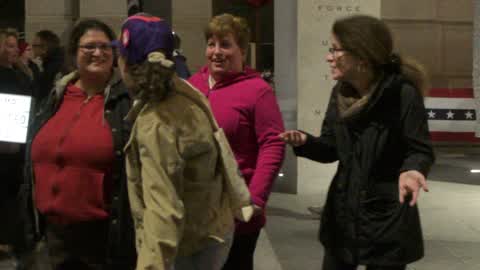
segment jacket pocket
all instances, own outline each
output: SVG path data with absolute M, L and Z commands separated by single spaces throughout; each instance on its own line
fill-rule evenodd
M 371 186 L 364 199 L 361 200 L 360 212 L 361 212 L 360 218 L 362 221 L 361 229 L 370 241 L 377 243 L 391 243 L 399 241 L 399 231 L 401 226 L 402 210 L 402 206 L 399 202 L 398 197 L 398 186 L 396 182 L 386 182 L 382 183 L 376 183 Z
M 100 209 L 105 209 L 106 205 L 105 200 L 104 173 L 96 170 L 81 168 L 70 168 L 65 170 L 64 176 L 59 184 L 64 187 L 64 191 L 60 190 L 59 193 L 64 192 L 63 196 L 59 196 L 60 200 L 58 202 L 59 204 L 69 206 L 67 209 L 74 215 L 78 215 L 79 217 L 92 215 L 94 211 L 98 211 Z
M 205 154 L 209 152 L 213 149 L 213 147 L 211 143 L 207 141 L 203 142 L 195 142 L 183 141 L 182 143 L 186 145 L 183 151 L 183 155 L 184 159 L 192 159 L 203 154 Z

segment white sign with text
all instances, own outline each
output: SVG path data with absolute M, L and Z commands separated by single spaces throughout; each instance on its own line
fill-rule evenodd
M 21 143 L 26 143 L 26 138 L 30 112 L 31 104 L 31 97 L 29 96 L 9 94 L 0 94 L 0 141 L 8 142 Z

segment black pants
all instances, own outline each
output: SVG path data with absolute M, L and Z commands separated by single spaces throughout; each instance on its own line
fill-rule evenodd
M 260 231 L 249 234 L 239 234 L 235 233 L 233 243 L 226 262 L 222 270 L 253 270 L 253 259 L 257 241 L 260 233 Z
M 108 230 L 108 221 L 93 221 L 83 223 L 63 226 L 50 223 L 47 222 L 46 231 L 46 242 L 48 250 L 50 262 L 54 270 L 104 270 L 106 261 L 106 249 Z
M 323 265 L 322 270 L 356 270 L 358 266 L 359 265 L 356 265 L 348 264 L 340 260 L 327 251 L 326 250 L 324 257 Z M 367 265 L 367 270 L 404 270 L 406 269 L 406 265 L 393 266 L 383 266 Z
M 22 173 L 22 169 L 23 163 L 22 158 L 18 158 L 18 155 L 12 155 L 0 154 L 0 215 L 1 219 L 0 224 L 0 244 L 10 246 L 15 254 L 22 252 L 25 248 L 23 223 L 21 213 L 20 201 L 18 199 L 18 193 L 23 180 Z

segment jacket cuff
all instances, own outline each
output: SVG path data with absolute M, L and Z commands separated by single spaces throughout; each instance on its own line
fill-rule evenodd
M 298 131 L 303 133 L 307 136 L 306 143 L 303 145 L 295 147 L 293 147 L 294 154 L 297 156 L 304 157 L 308 151 L 309 147 L 310 149 L 310 144 L 314 138 L 314 136 L 302 130 L 298 130 Z
M 400 173 L 411 170 L 415 170 L 423 174 L 426 179 L 428 175 L 430 170 L 430 163 L 425 161 L 410 161 L 406 160 L 400 169 L 399 172 Z
M 266 205 L 266 201 L 257 196 L 252 196 L 252 198 L 251 199 L 253 204 L 263 209 Z

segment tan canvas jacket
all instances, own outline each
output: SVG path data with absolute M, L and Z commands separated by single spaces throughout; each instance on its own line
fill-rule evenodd
M 206 114 L 192 99 L 178 93 L 178 89 L 185 91 L 197 91 L 182 79 L 174 78 L 175 90 L 160 102 L 150 102 L 143 105 L 134 123 L 130 139 L 125 147 L 127 168 L 129 196 L 136 229 L 136 241 L 138 256 L 137 269 L 170 269 L 174 262 L 176 256 L 188 256 L 201 249 L 213 241 L 223 242 L 223 237 L 233 230 L 233 218 L 228 197 L 224 191 L 224 184 L 221 173 L 217 170 L 219 154 L 213 135 L 213 129 Z M 199 102 L 209 103 L 199 91 L 193 95 Z

